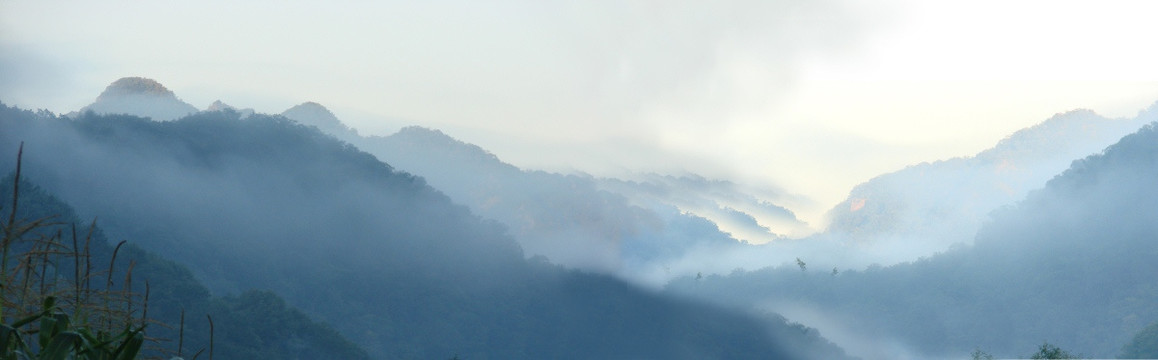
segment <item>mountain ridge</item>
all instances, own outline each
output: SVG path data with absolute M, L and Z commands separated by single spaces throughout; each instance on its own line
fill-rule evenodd
M 290 304 L 332 324 L 342 333 L 378 358 L 445 358 L 457 353 L 468 358 L 843 358 L 841 351 L 810 330 L 773 318 L 757 320 L 747 315 L 640 290 L 617 279 L 565 269 L 536 259 L 526 260 L 517 243 L 496 223 L 484 221 L 413 175 L 397 171 L 372 156 L 313 128 L 278 116 L 254 115 L 242 121 L 236 112 L 203 112 L 171 122 L 155 122 L 133 116 L 88 114 L 72 119 L 28 115 L 14 116 L 0 110 L 0 122 L 8 132 L 0 133 L 0 150 L 12 149 L 19 139 L 26 142 L 26 171 L 88 214 L 99 214 L 113 236 L 150 240 L 140 244 L 191 264 L 215 291 L 256 287 L 274 290 Z M 0 158 L 0 168 L 12 165 Z
M 1093 358 L 1112 358 L 1141 328 L 1158 320 L 1158 311 L 1152 305 L 1158 298 L 1151 274 L 1158 271 L 1152 255 L 1158 253 L 1158 189 L 1153 184 L 1158 175 L 1158 122 L 1151 122 L 1097 153 L 1083 157 L 1014 204 L 998 209 L 976 234 L 976 240 L 918 260 L 854 270 L 815 273 L 792 264 L 705 278 L 705 282 L 687 278 L 674 281 L 668 290 L 743 306 L 783 312 L 796 308 L 807 324 L 828 324 L 819 328 L 829 334 L 844 334 L 832 338 L 855 355 L 895 359 L 897 350 L 863 344 L 896 343 L 912 357 L 960 357 L 977 348 L 1000 357 L 1020 357 L 1045 341 Z
M 853 188 L 845 199 L 827 212 L 829 223 L 824 234 L 858 246 L 897 245 L 912 245 L 916 256 L 925 256 L 947 249 L 954 243 L 968 243 L 991 211 L 1021 199 L 1031 190 L 1044 185 L 1053 176 L 1065 170 L 1074 161 L 1098 152 L 1158 117 L 1152 112 L 1143 111 L 1133 118 L 1109 119 L 1088 110 L 1076 110 L 1057 114 L 1036 125 L 1018 131 L 1004 138 L 992 147 L 973 156 L 916 164 L 894 172 L 879 175 Z M 903 257 L 881 258 L 877 262 L 889 264 L 916 258 L 907 255 Z

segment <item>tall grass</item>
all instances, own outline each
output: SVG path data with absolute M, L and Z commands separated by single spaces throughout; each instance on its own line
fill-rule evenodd
M 18 217 L 23 147 L 22 143 L 18 153 L 9 216 L 2 226 L 0 269 L 0 360 L 33 359 L 53 360 L 62 359 L 124 360 L 137 358 L 145 339 L 148 290 L 147 282 L 144 295 L 135 294 L 131 288 L 133 263 L 129 264 L 120 288 L 115 288 L 113 282 L 116 254 L 122 244 L 118 244 L 106 271 L 94 270 L 91 244 L 95 221 L 82 239 L 73 225 L 67 242 L 60 223 L 52 217 L 28 220 Z M 93 279 L 104 278 L 104 287 L 93 287 Z

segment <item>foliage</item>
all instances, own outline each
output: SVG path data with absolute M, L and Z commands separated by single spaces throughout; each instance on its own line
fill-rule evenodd
M 979 349 L 975 349 L 970 355 L 972 360 L 993 360 L 994 358 L 992 355 L 985 352 Z
M 1068 352 L 1046 342 L 1039 346 L 1038 351 L 1030 356 L 1030 359 L 1076 359 L 1080 356 L 1073 355 Z
M 1154 322 L 1137 333 L 1130 342 L 1126 344 L 1123 348 L 1119 358 L 1130 359 L 1158 358 L 1158 322 Z

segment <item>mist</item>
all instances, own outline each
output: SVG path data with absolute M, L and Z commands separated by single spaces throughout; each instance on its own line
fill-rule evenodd
M 5 152 L 24 144 L 24 176 L 75 207 L 79 218 L 98 218 L 109 238 L 131 240 L 140 247 L 183 264 L 216 296 L 243 296 L 256 289 L 284 296 L 286 303 L 327 324 L 374 357 L 439 357 L 458 354 L 523 358 L 582 356 L 603 358 L 804 357 L 843 358 L 844 352 L 805 328 L 776 317 L 754 318 L 747 313 L 644 291 L 612 277 L 564 268 L 540 256 L 527 259 L 521 247 L 500 223 L 479 218 L 415 176 L 397 170 L 348 144 L 280 116 L 243 115 L 233 110 L 208 111 L 164 123 L 131 115 L 100 115 L 91 111 L 68 117 L 4 107 L 1 119 L 5 131 L 0 137 Z M 14 168 L 13 160 L 4 160 L 0 166 Z
M 224 359 L 335 351 L 353 358 L 728 358 L 962 359 L 976 350 L 999 357 L 1029 357 L 1044 341 L 1084 357 L 1157 357 L 1158 312 L 1154 311 L 1155 198 L 1158 53 L 1147 47 L 1155 4 L 1140 2 L 1039 4 L 829 1 L 759 1 L 619 3 L 497 1 L 233 3 L 213 0 L 186 4 L 0 2 L 0 175 L 12 173 L 22 143 L 24 175 L 11 183 L 29 187 L 29 219 L 59 211 L 69 224 L 95 223 L 102 258 L 122 239 L 141 279 L 158 278 L 158 316 L 169 322 L 186 309 L 241 319 L 264 316 L 286 321 L 227 325 Z
M 788 265 L 695 280 L 687 278 L 668 287 L 672 290 L 730 302 L 744 302 L 805 319 L 823 312 L 824 318 L 813 323 L 823 332 L 826 323 L 837 323 L 839 331 L 863 334 L 844 348 L 851 350 L 864 344 L 866 334 L 872 344 L 903 343 L 905 351 L 878 356 L 895 358 L 908 352 L 919 357 L 962 357 L 974 348 L 1002 357 L 1028 356 L 1029 349 L 1044 340 L 1068 345 L 1067 349 L 1092 357 L 1114 357 L 1138 330 L 1153 321 L 1155 315 L 1145 303 L 1153 295 L 1145 278 L 1152 270 L 1148 254 L 1154 253 L 1152 189 L 1155 125 L 1149 124 L 1104 151 L 1080 160 L 1020 201 L 995 211 L 976 234 L 976 241 L 912 261 L 860 270 L 829 271 L 825 268 Z

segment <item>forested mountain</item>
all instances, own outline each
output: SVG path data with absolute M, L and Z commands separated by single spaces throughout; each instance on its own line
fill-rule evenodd
M 309 101 L 282 113 L 286 117 L 321 130 L 353 144 L 402 170 L 421 176 L 456 202 L 466 205 L 481 216 L 497 220 L 507 226 L 529 255 L 543 255 L 563 265 L 618 275 L 633 280 L 659 284 L 674 276 L 696 272 L 687 263 L 695 261 L 684 258 L 690 253 L 743 251 L 747 246 L 737 240 L 765 241 L 780 238 L 785 233 L 801 233 L 806 227 L 792 212 L 744 192 L 737 185 L 723 181 L 713 181 L 692 175 L 681 177 L 647 175 L 637 180 L 597 178 L 584 174 L 562 174 L 519 169 L 476 145 L 465 143 L 437 130 L 411 126 L 388 136 L 359 136 L 321 105 Z
M 1087 110 L 1077 110 L 1057 115 L 1035 126 L 1021 130 L 1000 141 L 997 145 L 974 156 L 920 164 L 879 176 L 855 187 L 846 199 L 827 213 L 830 221 L 826 235 L 855 246 L 905 248 L 894 256 L 887 252 L 876 254 L 876 262 L 888 264 L 913 259 L 918 255 L 930 255 L 959 242 L 969 242 L 991 211 L 1021 199 L 1031 190 L 1041 187 L 1048 179 L 1066 169 L 1071 162 L 1099 151 L 1147 123 L 1158 119 L 1158 103 L 1131 119 L 1109 119 Z
M 191 114 L 198 111 L 195 107 L 177 98 L 174 93 L 156 81 L 151 79 L 138 77 L 127 77 L 118 80 L 109 85 L 97 98 L 95 102 L 81 109 L 73 116 L 90 111 L 99 114 L 131 114 L 150 118 L 160 121 L 171 120 Z
M 684 213 L 671 205 L 657 204 L 646 208 L 633 205 L 622 195 L 600 189 L 599 180 L 583 174 L 565 175 L 540 171 L 526 171 L 504 162 L 482 148 L 454 139 L 440 131 L 418 127 L 407 127 L 388 137 L 369 137 L 361 139 L 359 147 L 400 168 L 419 174 L 456 201 L 465 204 L 482 216 L 500 221 L 507 226 L 529 255 L 543 255 L 562 265 L 612 274 L 657 285 L 671 277 L 671 271 L 686 273 L 691 269 L 673 269 L 680 258 L 694 251 L 717 251 L 745 246 L 721 231 L 710 221 Z
M 1021 202 L 998 211 L 979 231 L 973 244 L 915 261 L 860 271 L 832 272 L 800 266 L 787 266 L 672 282 L 669 291 L 748 307 L 755 306 L 784 313 L 792 319 L 817 327 L 854 354 L 881 358 L 897 356 L 899 349 L 907 349 L 920 356 L 964 356 L 977 347 L 1000 357 L 1024 356 L 1044 340 L 1086 357 L 1114 357 L 1139 329 L 1158 320 L 1158 291 L 1153 276 L 1158 273 L 1158 189 L 1158 131 L 1152 123 L 1127 136 L 1103 152 L 1078 161 Z
M 418 178 L 396 170 L 348 144 L 279 116 L 253 115 L 243 119 L 235 111 L 203 112 L 174 121 L 158 122 L 133 116 L 102 116 L 86 112 L 73 120 L 0 106 L 0 153 L 14 153 L 17 142 L 25 141 L 25 174 L 73 205 L 83 217 L 98 217 L 111 238 L 132 239 L 143 248 L 184 263 L 216 293 L 234 293 L 251 289 L 268 289 L 284 297 L 287 303 L 325 321 L 378 358 L 448 358 L 457 354 L 466 359 L 567 358 L 841 358 L 843 353 L 812 331 L 775 317 L 757 319 L 639 290 L 612 278 L 568 270 L 537 259 L 526 260 L 519 245 L 497 223 L 481 220 Z M 237 301 L 274 302 L 260 294 L 240 296 Z M 0 170 L 12 168 L 11 160 L 2 160 Z
M 101 227 L 95 226 L 93 221 L 82 221 L 70 207 L 34 184 L 22 179 L 17 204 L 16 223 L 27 223 L 39 219 L 50 219 L 49 224 L 37 230 L 42 233 L 76 234 L 77 238 L 63 239 L 64 246 L 83 248 L 84 264 L 95 264 L 98 279 L 117 279 L 110 290 L 135 289 L 139 302 L 134 316 L 147 316 L 150 322 L 145 333 L 152 341 L 145 346 L 145 356 L 182 354 L 188 357 L 200 351 L 208 357 L 212 335 L 214 358 L 225 359 L 282 358 L 321 358 L 368 359 L 369 355 L 327 325 L 315 323 L 298 310 L 286 306 L 283 300 L 275 294 L 262 291 L 247 291 L 235 296 L 210 296 L 209 290 L 196 280 L 188 268 L 142 249 L 131 243 L 115 251 Z M 14 176 L 10 175 L 0 181 L 0 217 L 7 220 L 12 213 Z M 55 264 L 55 274 L 73 278 L 82 273 L 75 270 L 81 259 L 74 262 L 63 254 L 57 254 L 48 260 Z M 15 257 L 29 246 L 29 241 L 16 241 L 11 252 L 12 264 L 16 264 Z M 134 275 L 129 286 L 121 282 L 129 268 Z M 217 326 L 211 331 L 207 317 L 215 319 Z M 105 289 L 106 284 L 98 280 L 94 288 Z M 92 272 L 92 266 L 80 266 L 86 272 Z M 107 268 L 115 270 L 111 275 L 102 271 Z M 187 321 L 182 322 L 182 312 L 186 314 Z M 0 119 L 7 119 L 10 114 L 4 113 Z M 11 305 L 12 298 L 4 298 Z

